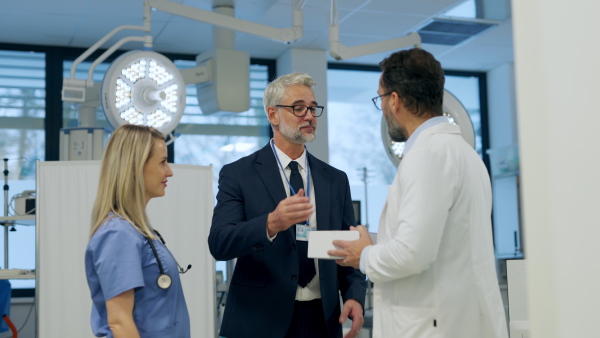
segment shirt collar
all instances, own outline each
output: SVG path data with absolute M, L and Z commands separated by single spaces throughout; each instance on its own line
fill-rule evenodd
M 275 145 L 274 141 L 273 143 L 274 146 L 280 161 L 283 168 L 288 168 L 289 163 L 293 160 L 292 159 Z M 299 170 L 302 169 L 307 169 L 305 168 L 304 168 L 306 161 L 306 150 L 304 150 L 302 154 L 299 158 L 295 159 L 296 162 L 298 162 Z
M 419 126 L 408 139 L 405 144 L 403 151 L 402 156 L 405 156 L 412 146 L 418 137 L 420 133 L 429 128 L 442 123 L 448 123 L 449 121 L 446 116 L 437 116 L 432 118 L 431 118 L 426 121 Z

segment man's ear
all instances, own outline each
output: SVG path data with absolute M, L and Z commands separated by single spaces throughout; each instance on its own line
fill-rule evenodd
M 392 113 L 395 114 L 401 110 L 404 106 L 404 102 L 403 101 L 396 92 L 392 92 L 390 95 L 389 101 L 388 102 Z
M 267 108 L 267 112 L 268 118 L 269 120 L 272 125 L 278 125 L 279 123 L 279 115 L 277 112 L 276 107 L 272 106 L 270 106 Z

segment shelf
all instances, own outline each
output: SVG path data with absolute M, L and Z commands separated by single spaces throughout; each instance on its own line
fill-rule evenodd
M 518 176 L 520 175 L 520 171 L 518 170 L 514 171 L 504 171 L 500 173 L 493 174 L 491 177 L 492 179 L 499 178 L 510 177 L 514 176 Z
M 17 279 L 35 279 L 35 272 L 29 271 L 31 270 L 9 269 L 0 269 L 0 280 Z M 23 273 L 23 271 L 27 271 L 27 273 Z
M 0 217 L 0 225 L 5 225 L 5 224 L 10 226 L 15 225 L 34 225 L 35 223 L 35 215 L 24 215 L 22 216 L 14 216 Z

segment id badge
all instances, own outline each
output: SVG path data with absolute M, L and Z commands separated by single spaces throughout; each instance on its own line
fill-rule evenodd
M 296 240 L 299 241 L 308 241 L 308 233 L 309 231 L 313 231 L 316 229 L 309 227 L 311 226 L 300 224 L 296 224 Z

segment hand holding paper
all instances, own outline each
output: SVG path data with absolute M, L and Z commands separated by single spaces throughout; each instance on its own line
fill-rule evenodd
M 359 233 L 356 231 L 310 231 L 308 234 L 308 252 L 307 256 L 310 258 L 323 259 L 344 259 L 340 256 L 332 256 L 328 254 L 329 250 L 339 249 L 339 247 L 335 247 L 333 243 L 336 240 L 340 240 L 351 241 L 359 239 Z
M 327 253 L 332 256 L 344 257 L 340 259 L 336 259 L 336 263 L 342 266 L 350 266 L 358 269 L 360 266 L 360 257 L 364 248 L 369 245 L 374 245 L 367 230 L 364 226 L 360 225 L 356 227 L 350 227 L 351 232 L 355 231 L 359 233 L 359 238 L 353 241 L 339 240 L 334 240 L 332 244 L 336 247 L 340 247 L 342 249 L 329 250 Z

